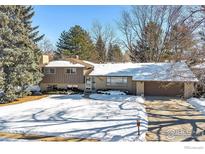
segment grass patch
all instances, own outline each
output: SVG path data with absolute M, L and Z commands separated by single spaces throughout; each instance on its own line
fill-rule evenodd
M 0 132 L 0 137 L 12 139 L 21 139 L 30 140 L 41 141 L 56 142 L 95 142 L 99 140 L 93 139 L 77 138 L 66 138 L 62 137 L 50 136 L 37 135 L 27 134 L 14 133 L 10 133 Z
M 0 104 L 0 107 L 5 106 L 18 104 L 23 103 L 30 101 L 38 100 L 44 98 L 48 96 L 46 95 L 36 95 L 34 96 L 27 96 L 20 98 L 19 98 L 14 101 L 8 103 L 2 104 Z

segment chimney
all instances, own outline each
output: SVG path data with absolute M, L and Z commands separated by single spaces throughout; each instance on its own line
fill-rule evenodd
M 42 55 L 41 60 L 41 64 L 44 64 L 42 65 L 47 64 L 49 63 L 49 56 L 47 55 Z

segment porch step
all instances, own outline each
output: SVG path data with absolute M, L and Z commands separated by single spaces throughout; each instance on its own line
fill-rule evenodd
M 89 96 L 91 93 L 91 91 L 84 91 L 84 96 L 85 98 L 89 98 Z

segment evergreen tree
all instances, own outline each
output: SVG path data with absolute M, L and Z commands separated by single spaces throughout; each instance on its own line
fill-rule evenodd
M 123 60 L 123 55 L 119 46 L 116 44 L 112 45 L 110 42 L 107 55 L 107 61 L 110 62 L 122 62 Z
M 26 90 L 27 86 L 33 84 L 37 84 L 41 79 L 41 75 L 39 65 L 39 60 L 40 52 L 37 47 L 37 46 L 34 42 L 40 39 L 37 35 L 33 35 L 34 30 L 31 25 L 31 18 L 34 13 L 32 13 L 29 6 L 0 6 L 0 52 L 1 50 L 0 56 L 0 60 L 2 68 L 1 82 L 0 87 L 3 91 L 3 95 L 1 97 L 1 102 L 8 102 L 13 100 L 26 94 Z
M 113 51 L 113 47 L 111 43 L 110 43 L 108 48 L 107 57 L 107 61 L 110 62 L 114 62 L 113 56 L 114 57 Z
M 34 10 L 32 6 L 21 6 L 22 8 L 21 13 L 22 13 L 21 17 L 23 24 L 24 22 L 25 29 L 26 27 L 29 31 L 28 30 L 29 34 L 29 38 L 33 40 L 34 43 L 36 43 L 40 41 L 44 38 L 44 34 L 42 35 L 40 35 L 38 30 L 39 26 L 37 26 L 33 27 L 32 24 L 32 19 L 35 14 Z
M 80 56 L 81 59 L 89 60 L 93 60 L 93 55 L 95 55 L 94 45 L 93 44 L 91 40 L 90 36 L 88 32 L 78 25 L 74 25 L 76 26 L 70 28 L 68 32 L 67 31 L 63 31 L 60 36 L 59 40 L 57 43 L 57 53 L 61 55 L 62 56 L 73 56 L 77 55 Z
M 35 14 L 34 10 L 32 6 L 20 6 L 21 13 L 22 13 L 20 18 L 21 18 L 27 31 L 27 34 L 24 34 L 29 37 L 30 44 L 29 42 L 30 48 L 31 50 L 29 55 L 27 56 L 27 60 L 29 57 L 32 61 L 32 63 L 28 61 L 27 62 L 27 68 L 30 74 L 31 74 L 32 80 L 32 84 L 37 84 L 41 81 L 42 77 L 42 74 L 39 66 L 40 64 L 40 59 L 42 54 L 40 50 L 36 44 L 44 38 L 44 34 L 42 35 L 39 34 L 39 29 L 38 31 L 39 26 L 32 26 L 32 19 Z
M 106 51 L 105 44 L 102 39 L 101 35 L 100 35 L 97 40 L 95 47 L 96 51 L 97 52 L 99 57 L 98 61 L 101 62 L 105 62 L 106 60 Z
M 112 51 L 113 49 L 113 58 L 114 62 L 122 62 L 123 61 L 123 57 L 120 47 L 116 44 L 114 44 L 113 47 Z

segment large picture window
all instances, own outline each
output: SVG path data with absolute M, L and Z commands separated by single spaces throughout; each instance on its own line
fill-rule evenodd
M 107 77 L 107 85 L 119 86 L 123 86 L 127 84 L 127 77 Z
M 55 68 L 44 68 L 44 73 L 47 74 L 55 74 L 56 71 Z
M 76 68 L 66 68 L 66 71 L 64 71 L 68 74 L 76 74 Z

